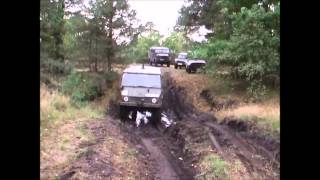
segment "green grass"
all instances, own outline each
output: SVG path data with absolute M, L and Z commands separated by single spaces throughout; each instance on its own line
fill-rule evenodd
M 199 176 L 198 175 L 197 179 L 214 179 L 225 180 L 229 180 L 230 178 L 229 174 L 230 168 L 229 164 L 218 156 L 213 154 L 211 154 L 206 156 L 202 159 L 202 160 L 200 165 L 204 171 L 202 173 L 204 174 Z
M 125 150 L 125 155 L 126 159 L 130 159 L 130 160 L 135 158 L 139 153 L 136 149 L 129 148 L 129 150 L 128 148 L 126 152 Z
M 213 76 L 208 77 L 210 78 L 208 82 L 208 88 L 214 95 L 223 97 L 226 96 L 240 96 L 240 97 L 245 100 L 249 100 L 253 98 L 248 94 L 247 89 L 249 86 L 249 82 L 247 82 L 243 80 L 237 80 L 225 77 Z M 279 96 L 279 91 L 280 90 L 268 87 L 267 86 L 265 94 L 259 97 L 260 101 L 264 101 L 270 99 L 274 97 Z
M 40 100 L 40 118 L 41 122 L 40 127 L 41 136 L 48 133 L 55 127 L 66 122 L 67 121 L 71 121 L 76 120 L 80 118 L 85 118 L 89 119 L 94 118 L 101 118 L 105 115 L 104 109 L 101 104 L 99 108 L 99 106 L 94 106 L 90 104 L 82 107 L 76 107 L 71 104 L 70 98 L 61 94 L 56 90 L 49 90 L 46 86 L 42 86 L 40 92 L 41 95 Z
M 257 126 L 265 130 L 265 133 L 277 139 L 279 138 L 280 130 L 280 119 L 277 117 L 269 116 L 263 117 L 259 117 L 252 115 L 244 115 L 240 116 L 240 119 L 246 121 L 246 120 L 251 121 L 253 121 L 257 123 Z

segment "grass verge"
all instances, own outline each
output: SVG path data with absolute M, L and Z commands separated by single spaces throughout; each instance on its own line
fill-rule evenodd
M 78 108 L 71 105 L 69 97 L 62 95 L 56 90 L 50 90 L 47 86 L 42 84 L 40 88 L 40 117 L 41 123 L 40 127 L 42 133 L 45 129 L 49 129 L 61 123 L 65 123 L 65 121 L 81 118 L 100 118 L 104 116 L 103 108 L 95 106 L 94 108 L 89 104 L 85 106 Z
M 209 154 L 209 155 L 204 156 L 200 162 L 200 172 L 203 172 L 195 178 L 198 180 L 212 179 L 213 180 L 229 180 L 230 178 L 229 173 L 230 175 L 230 167 L 229 163 L 228 163 L 222 159 L 217 155 L 213 154 Z

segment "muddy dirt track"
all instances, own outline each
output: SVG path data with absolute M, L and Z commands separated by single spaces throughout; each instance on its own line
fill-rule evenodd
M 215 117 L 208 113 L 196 111 L 192 104 L 186 96 L 186 89 L 178 86 L 170 76 L 170 71 L 164 74 L 165 82 L 165 86 L 163 110 L 175 123 L 166 129 L 159 122 L 157 125 L 147 124 L 137 128 L 133 122 L 127 121 L 121 124 L 116 116 L 110 121 L 101 121 L 98 125 L 90 127 L 96 136 L 95 143 L 83 145 L 93 148 L 73 163 L 60 174 L 60 179 L 78 179 L 72 176 L 77 171 L 84 171 L 88 173 L 92 179 L 112 179 L 110 175 L 115 172 L 112 164 L 102 160 L 108 158 L 99 152 L 100 145 L 105 141 L 104 134 L 109 127 L 118 129 L 123 137 L 139 152 L 137 156 L 140 160 L 140 170 L 138 179 L 182 180 L 195 179 L 198 173 L 196 165 L 203 156 L 211 152 L 215 152 L 226 161 L 231 162 L 238 160 L 244 165 L 247 173 L 242 174 L 240 179 L 275 179 L 279 179 L 280 167 L 280 143 L 261 135 L 253 125 L 238 121 L 235 119 L 225 119 L 222 123 L 218 123 Z

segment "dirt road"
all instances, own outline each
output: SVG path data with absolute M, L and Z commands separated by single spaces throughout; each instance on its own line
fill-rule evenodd
M 217 122 L 214 116 L 205 112 L 199 112 L 187 96 L 186 89 L 176 83 L 172 75 L 175 70 L 172 68 L 165 68 L 165 86 L 163 110 L 175 123 L 167 129 L 159 123 L 156 127 L 149 124 L 137 128 L 132 122 L 121 123 L 117 117 L 108 117 L 104 120 L 96 121 L 88 126 L 95 136 L 95 140 L 86 144 L 82 144 L 81 148 L 86 147 L 87 151 L 69 164 L 60 174 L 60 179 L 79 179 L 76 175 L 84 171 L 90 179 L 123 179 L 124 175 L 134 175 L 133 179 L 150 179 L 171 180 L 179 179 L 183 180 L 192 179 L 208 179 L 207 174 L 203 172 L 200 166 L 201 160 L 206 156 L 212 154 L 216 154 L 231 165 L 230 175 L 230 179 L 279 179 L 280 166 L 279 159 L 279 154 L 280 150 L 279 143 L 260 134 L 252 125 L 232 119 L 227 119 L 221 123 Z M 110 160 L 112 154 L 105 154 L 104 149 L 112 146 L 112 143 L 105 138 L 107 133 L 113 137 L 115 141 L 118 139 L 124 140 L 135 153 L 134 155 L 138 160 L 135 165 L 136 172 L 131 172 L 122 165 L 120 170 Z M 233 166 L 235 164 L 240 166 Z

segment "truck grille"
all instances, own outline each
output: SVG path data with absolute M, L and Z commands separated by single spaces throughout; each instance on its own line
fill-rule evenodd
M 153 98 L 150 97 L 127 97 L 129 98 L 128 101 L 129 102 L 139 102 L 152 103 L 151 99 Z

